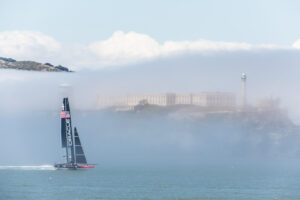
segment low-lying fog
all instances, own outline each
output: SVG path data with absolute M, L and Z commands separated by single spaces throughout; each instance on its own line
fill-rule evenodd
M 299 134 L 296 128 L 288 132 L 280 130 L 273 134 L 274 129 L 267 133 L 243 126 L 237 120 L 209 119 L 202 121 L 198 119 L 179 119 L 168 115 L 152 114 L 119 113 L 94 110 L 98 94 L 155 93 L 175 92 L 182 93 L 194 93 L 206 91 L 224 91 L 235 92 L 239 101 L 240 87 L 240 76 L 242 72 L 246 72 L 248 76 L 247 84 L 249 103 L 254 104 L 258 98 L 271 97 L 280 98 L 283 109 L 287 110 L 289 115 L 296 125 L 300 120 L 299 93 L 299 53 L 293 53 L 282 57 L 276 56 L 277 52 L 262 55 L 256 54 L 221 55 L 218 60 L 208 57 L 191 56 L 167 60 L 161 60 L 133 66 L 97 71 L 83 71 L 71 73 L 58 73 L 32 72 L 9 70 L 0 70 L 0 165 L 11 165 L 50 164 L 61 161 L 63 152 L 60 147 L 60 111 L 63 96 L 69 96 L 71 105 L 73 125 L 77 126 L 89 162 L 102 165 L 196 165 L 209 162 L 213 163 L 224 162 L 233 163 L 258 161 L 283 163 L 290 159 L 295 160 L 299 157 Z M 245 63 L 241 57 L 245 57 L 249 62 Z M 228 55 L 233 61 L 228 61 Z

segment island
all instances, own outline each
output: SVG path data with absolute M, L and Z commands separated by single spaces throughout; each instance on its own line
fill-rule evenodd
M 33 61 L 18 61 L 14 59 L 10 58 L 0 57 L 0 69 L 10 69 L 23 70 L 32 71 L 51 72 L 73 72 L 66 67 L 60 65 L 56 66 L 53 65 L 49 63 L 41 63 Z

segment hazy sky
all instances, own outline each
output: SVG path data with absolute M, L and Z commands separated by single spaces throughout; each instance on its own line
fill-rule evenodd
M 218 41 L 228 41 L 245 42 L 257 44 L 264 43 L 273 43 L 283 45 L 289 45 L 299 38 L 300 30 L 299 22 L 300 16 L 300 2 L 296 0 L 229 0 L 225 1 L 215 0 L 188 0 L 184 1 L 164 0 L 153 0 L 149 1 L 133 0 L 122 1 L 120 0 L 89 0 L 85 1 L 71 0 L 28 0 L 24 1 L 20 0 L 1 0 L 0 5 L 0 31 L 13 30 L 33 30 L 42 32 L 53 37 L 62 42 L 73 43 L 88 43 L 97 40 L 104 40 L 111 36 L 114 31 L 121 30 L 126 32 L 133 31 L 150 35 L 160 42 L 168 40 L 196 40 L 200 38 Z
M 135 91 L 160 92 L 172 92 L 229 91 L 239 91 L 239 75 L 245 71 L 249 76 L 249 92 L 253 96 L 262 93 L 268 96 L 282 96 L 287 97 L 291 94 L 297 98 L 285 98 L 297 102 L 300 97 L 293 89 L 298 83 L 298 78 L 300 62 L 300 27 L 298 22 L 300 18 L 300 1 L 259 0 L 243 1 L 234 0 L 222 1 L 211 0 L 207 1 L 140 1 L 136 0 L 120 1 L 115 0 L 105 1 L 81 1 L 69 0 L 61 1 L 57 0 L 45 1 L 29 0 L 25 1 L 17 0 L 0 0 L 0 57 L 10 57 L 20 60 L 32 60 L 44 63 L 49 62 L 55 65 L 62 64 L 75 71 L 100 70 L 95 75 L 94 80 L 106 78 L 105 86 L 100 91 L 121 88 L 126 92 Z M 27 76 L 22 74 L 14 75 L 4 72 L 0 77 L 0 81 L 11 79 L 19 79 Z M 112 76 L 102 70 L 112 69 Z M 282 94 L 288 90 L 289 94 Z M 90 77 L 88 82 L 93 82 Z
M 237 0 L 219 1 L 214 0 L 206 1 L 172 1 L 168 0 L 162 1 L 140 1 L 136 0 L 120 1 L 115 0 L 105 1 L 81 1 L 69 0 L 63 1 L 57 0 L 45 1 L 29 0 L 25 1 L 17 0 L 1 0 L 0 5 L 0 56 L 11 57 L 21 60 L 34 60 L 42 62 L 50 62 L 54 64 L 62 64 L 70 67 L 75 70 L 86 69 L 97 69 L 112 66 L 121 66 L 155 59 L 163 57 L 167 57 L 190 53 L 199 53 L 203 55 L 219 52 L 230 51 L 279 50 L 286 49 L 299 51 L 300 45 L 300 28 L 299 24 L 300 14 L 300 1 L 261 0 L 241 1 Z
M 0 134 L 8 136 L 0 146 L 6 150 L 6 141 L 14 139 L 25 131 L 40 135 L 37 140 L 22 144 L 34 148 L 23 155 L 36 156 L 34 143 L 38 143 L 43 135 L 38 131 L 46 128 L 44 143 L 49 145 L 48 152 L 52 152 L 51 144 L 58 144 L 59 122 L 58 120 L 61 101 L 60 84 L 70 84 L 72 110 L 88 110 L 94 108 L 98 93 L 163 93 L 167 92 L 188 93 L 196 93 L 206 91 L 225 91 L 234 92 L 239 99 L 241 73 L 246 72 L 248 76 L 247 88 L 249 103 L 255 105 L 257 99 L 268 97 L 281 98 L 283 107 L 288 109 L 293 119 L 300 124 L 299 90 L 300 64 L 300 1 L 284 0 L 225 0 L 190 1 L 160 0 L 143 1 L 139 0 L 80 1 L 72 0 L 0 0 L 0 57 L 10 57 L 19 60 L 32 60 L 42 62 L 49 62 L 55 65 L 62 64 L 77 72 L 75 73 L 48 73 L 6 70 L 0 72 L 0 117 L 5 123 L 0 128 Z M 164 132 L 171 135 L 174 131 L 166 125 L 164 129 L 156 130 L 145 128 L 143 123 L 136 129 L 136 122 L 132 124 L 137 134 L 124 140 L 130 150 L 120 148 L 121 139 L 117 138 L 127 126 L 116 126 L 121 119 L 117 118 L 108 118 L 92 128 L 103 130 L 104 140 L 93 131 L 89 132 L 90 121 L 81 122 L 91 116 L 83 114 L 77 124 L 81 132 L 96 136 L 91 138 L 90 152 L 94 152 L 102 144 L 109 145 L 99 151 L 104 155 L 116 148 L 116 154 L 122 151 L 130 153 L 134 151 L 138 152 L 145 147 L 130 148 L 131 144 L 135 143 L 139 145 L 149 144 L 150 151 L 157 142 L 163 141 L 158 147 L 165 148 L 167 153 L 178 149 L 179 154 L 183 151 L 183 157 L 188 154 L 189 149 L 181 151 L 179 147 L 184 147 L 195 138 L 187 134 L 181 139 L 186 127 L 180 124 L 180 136 L 168 145 L 170 137 L 162 138 Z M 145 138 L 129 141 L 140 135 L 139 130 L 151 130 Z M 293 145 L 288 142 L 285 146 L 298 147 L 296 137 L 288 139 Z M 12 163 L 17 156 L 27 158 L 16 153 L 14 146 L 9 153 L 16 156 L 10 158 Z M 151 141 L 153 131 L 161 139 Z M 39 153 L 44 160 L 49 160 L 49 156 Z M 113 135 L 104 136 L 111 133 L 118 133 L 115 139 Z M 140 155 L 147 155 L 147 147 Z M 152 123 L 165 125 L 166 121 Z M 204 147 L 200 142 L 195 149 Z M 51 115 L 41 111 L 51 111 Z M 199 139 L 198 142 L 211 141 Z M 101 129 L 103 123 L 107 129 Z M 40 118 L 40 124 L 35 120 Z M 148 127 L 155 127 L 151 123 Z M 7 134 L 12 127 L 11 134 Z M 193 132 L 191 128 L 186 131 Z M 15 126 L 16 121 L 20 122 Z M 231 148 L 237 152 L 236 148 Z
M 247 1 L 230 0 L 226 1 L 139 1 L 135 0 L 121 1 L 60 1 L 56 0 L 46 1 L 29 0 L 25 1 L 9 0 L 1 0 L 0 5 L 0 57 L 10 57 L 20 60 L 32 60 L 44 63 L 49 62 L 55 65 L 61 64 L 81 73 L 77 73 L 69 81 L 83 85 L 88 84 L 95 94 L 112 91 L 119 92 L 191 92 L 214 91 L 232 91 L 239 95 L 240 85 L 240 73 L 245 72 L 249 75 L 248 88 L 249 98 L 255 100 L 261 97 L 280 97 L 283 101 L 283 105 L 290 105 L 291 110 L 300 118 L 300 111 L 297 107 L 300 97 L 295 91 L 299 85 L 300 67 L 300 27 L 298 22 L 300 18 L 300 1 L 257 0 Z M 39 81 L 48 76 L 37 73 L 33 76 L 22 72 L 18 73 L 3 71 L 0 75 L 0 81 L 3 85 L 8 84 L 12 81 L 22 83 L 23 79 Z M 50 84 L 56 88 L 60 84 L 66 82 L 62 76 L 57 81 Z M 54 79 L 49 75 L 49 80 Z M 3 86 L 3 91 L 8 87 Z

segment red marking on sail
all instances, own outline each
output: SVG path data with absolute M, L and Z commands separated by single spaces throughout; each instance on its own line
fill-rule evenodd
M 68 111 L 61 111 L 61 118 L 70 118 L 71 116 L 70 117 L 70 112 Z

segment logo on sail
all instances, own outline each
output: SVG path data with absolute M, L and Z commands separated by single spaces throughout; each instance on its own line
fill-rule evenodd
M 70 123 L 70 119 L 67 119 L 66 122 L 66 127 L 67 137 L 68 145 L 71 146 L 72 144 L 71 130 Z
M 70 112 L 68 111 L 61 111 L 61 117 L 62 119 L 66 119 L 70 118 Z

